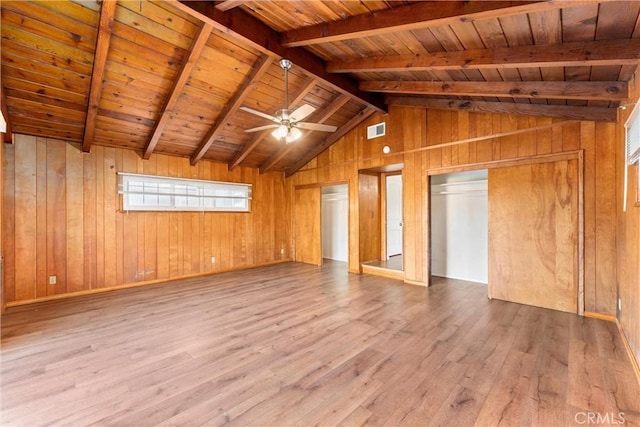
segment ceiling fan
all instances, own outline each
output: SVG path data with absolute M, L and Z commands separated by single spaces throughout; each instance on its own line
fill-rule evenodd
M 275 138 L 288 144 L 297 140 L 303 135 L 300 129 L 315 131 L 330 132 L 335 132 L 337 128 L 336 126 L 301 121 L 315 111 L 315 107 L 305 104 L 293 111 L 289 110 L 288 89 L 288 72 L 292 64 L 290 60 L 286 59 L 280 59 L 280 66 L 284 69 L 285 91 L 285 101 L 284 108 L 277 111 L 274 116 L 262 112 L 242 105 L 240 109 L 247 112 L 267 119 L 277 123 L 257 127 L 245 130 L 245 132 L 254 132 L 269 129 L 274 129 L 272 134 Z

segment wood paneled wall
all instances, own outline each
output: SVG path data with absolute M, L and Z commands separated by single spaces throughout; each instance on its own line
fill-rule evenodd
M 94 146 L 89 154 L 83 153 L 78 146 L 58 140 L 17 135 L 15 145 L 6 146 L 5 167 L 4 212 L 5 293 L 7 303 L 139 282 L 174 278 L 264 264 L 290 259 L 290 210 L 284 176 L 280 173 L 259 174 L 258 169 L 238 168 L 229 173 L 225 164 L 203 161 L 192 167 L 187 158 L 157 155 L 143 161 L 135 151 Z M 251 213 L 121 212 L 116 173 L 120 171 L 178 177 L 249 183 L 253 184 Z M 57 275 L 57 283 L 50 286 L 48 278 Z M 213 255 L 217 263 L 210 263 Z
M 404 162 L 405 276 L 407 281 L 426 284 L 429 280 L 429 242 L 428 235 L 429 219 L 428 174 L 467 168 L 479 168 L 499 162 L 565 152 L 584 150 L 585 311 L 611 314 L 615 313 L 616 289 L 616 207 L 615 153 L 617 140 L 616 124 L 572 121 L 544 118 L 482 113 L 454 112 L 408 107 L 391 107 L 388 115 L 375 114 L 289 179 L 289 185 L 309 184 L 347 180 L 350 186 L 350 212 L 358 212 L 357 185 L 359 170 Z M 349 269 L 354 272 L 358 271 L 359 241 L 356 233 L 350 233 L 350 250 Z M 366 127 L 381 121 L 387 121 L 387 134 L 383 137 L 366 140 Z M 473 141 L 425 150 L 426 147 L 473 138 Z M 350 230 L 358 230 L 358 215 L 350 215 Z M 385 144 L 390 146 L 391 154 L 383 155 L 382 148 Z M 503 133 L 508 136 L 490 139 L 483 137 Z M 509 133 L 528 128 L 534 129 L 514 134 Z
M 627 210 L 623 213 L 623 193 L 624 173 L 626 167 L 625 152 L 625 137 L 624 124 L 632 110 L 633 106 L 630 107 L 622 115 L 618 128 L 617 141 L 617 165 L 616 188 L 619 189 L 616 206 L 618 227 L 617 242 L 618 263 L 617 264 L 618 296 L 621 300 L 622 310 L 617 312 L 617 317 L 619 321 L 636 360 L 636 364 L 640 366 L 640 204 L 636 203 L 640 189 L 637 184 L 639 171 L 637 165 L 628 166 L 628 175 Z M 636 87 L 635 100 L 640 103 L 640 87 Z

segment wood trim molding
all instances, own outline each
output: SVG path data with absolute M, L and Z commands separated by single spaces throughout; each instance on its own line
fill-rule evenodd
M 585 312 L 585 252 L 585 198 L 584 194 L 585 190 L 585 156 L 584 149 L 578 150 L 578 231 L 577 229 L 578 237 L 577 272 L 578 294 L 578 299 L 577 314 L 583 316 Z
M 190 76 L 193 69 L 209 39 L 213 26 L 208 23 L 204 22 L 193 40 L 188 55 L 176 77 L 164 103 L 150 139 L 145 149 L 143 159 L 149 159 L 155 148 L 167 124 L 175 106 Z
M 101 95 L 106 65 L 117 4 L 116 0 L 104 0 L 101 7 L 99 24 L 91 79 L 85 123 L 82 148 L 83 152 L 89 152 L 95 133 L 96 122 Z
M 428 176 L 450 173 L 471 171 L 481 169 L 487 169 L 535 164 L 568 160 L 579 159 L 582 150 L 565 152 L 530 156 L 513 159 L 495 160 L 486 162 L 472 163 L 460 166 L 451 166 L 429 169 L 426 172 Z
M 296 185 L 294 186 L 294 190 L 304 189 L 315 188 L 320 188 L 329 186 L 340 185 L 347 185 L 349 184 L 349 180 L 340 180 L 338 181 L 329 181 L 320 183 L 304 184 Z
M 632 365 L 638 384 L 640 384 L 640 361 L 637 360 L 634 354 L 630 344 L 624 332 L 624 330 L 619 320 L 620 319 L 615 318 L 615 322 L 628 355 Z
M 424 282 L 417 281 L 411 280 L 405 278 L 404 281 L 405 284 L 415 285 L 416 286 L 429 287 L 429 284 Z
M 611 322 L 616 322 L 617 318 L 613 315 L 605 314 L 596 312 L 584 311 L 583 316 L 585 317 L 597 319 L 606 321 Z
M 280 260 L 246 266 L 236 267 L 218 270 L 214 272 L 207 272 L 191 274 L 164 279 L 158 279 L 124 284 L 113 286 L 80 291 L 69 293 L 52 295 L 33 299 L 10 302 L 6 303 L 6 308 L 14 307 L 33 304 L 56 300 L 96 294 L 113 291 L 169 282 L 180 279 L 185 279 L 206 276 L 212 276 L 216 274 L 249 269 L 284 263 L 293 261 L 290 259 Z
M 4 143 L 14 144 L 13 132 L 11 122 L 9 115 L 8 110 L 6 103 L 6 94 L 3 86 L 0 86 L 0 105 L 1 111 L 6 123 L 6 131 L 2 137 Z

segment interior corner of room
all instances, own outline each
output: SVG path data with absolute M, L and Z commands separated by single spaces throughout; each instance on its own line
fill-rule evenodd
M 273 1 L 64 1 L 3 1 L 0 142 L 0 308 L 3 348 L 12 370 L 4 383 L 14 392 L 2 398 L 10 420 L 49 423 L 124 423 L 133 413 L 145 422 L 269 424 L 498 424 L 502 413 L 511 424 L 569 424 L 578 421 L 557 418 L 581 410 L 624 407 L 630 424 L 638 420 L 640 409 L 631 396 L 640 386 L 640 110 L 640 2 L 449 2 L 438 19 L 427 8 L 428 2 Z M 147 324 L 162 325 L 163 315 L 176 319 L 174 334 L 189 350 L 167 349 L 161 337 L 146 342 L 167 353 L 155 360 L 151 346 L 137 349 L 134 338 L 118 355 L 93 342 L 81 344 L 68 362 L 61 338 L 73 318 L 97 321 L 103 313 L 107 320 L 94 331 L 77 331 L 68 338 L 97 336 L 125 319 L 140 328 L 126 332 L 140 339 Z M 120 365 L 136 365 L 136 381 L 93 384 L 111 356 Z M 30 339 L 53 345 L 38 366 L 18 365 L 22 349 L 31 356 Z M 216 358 L 216 375 L 200 383 L 194 365 Z M 103 419 L 87 396 L 94 386 L 106 400 Z M 433 408 L 424 403 L 439 390 L 433 379 L 452 385 Z M 292 413 L 264 403 L 275 396 L 300 407 Z M 162 380 L 148 372 L 168 359 L 173 362 Z M 327 353 L 308 348 L 288 353 L 287 345 L 317 344 Z M 227 334 L 204 344 L 200 340 L 216 328 Z M 492 370 L 472 370 L 495 358 L 504 357 Z M 228 401 L 204 400 L 229 387 Z M 51 419 L 58 395 L 66 414 Z M 550 410 L 532 392 L 553 396 Z M 418 381 L 403 364 L 426 370 Z M 162 388 L 172 375 L 191 380 Z M 28 381 L 40 378 L 50 380 L 42 390 Z M 325 387 L 335 387 L 337 399 L 328 399 Z M 83 401 L 78 413 L 71 407 L 74 397 Z M 407 345 L 417 353 L 394 355 Z M 393 405 L 401 395 L 406 414 Z M 21 389 L 35 396 L 21 403 Z M 184 296 L 179 314 L 170 310 Z M 514 397 L 514 409 L 499 405 Z M 63 371 L 78 361 L 69 377 Z M 608 362 L 625 365 L 609 371 Z

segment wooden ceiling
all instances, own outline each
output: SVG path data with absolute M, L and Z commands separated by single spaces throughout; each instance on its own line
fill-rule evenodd
M 227 163 L 231 169 L 239 165 L 293 173 L 369 116 L 393 104 L 605 121 L 616 121 L 618 107 L 627 103 L 633 76 L 640 57 L 640 2 L 636 1 L 318 1 L 167 1 L 131 0 L 1 1 L 3 111 L 13 132 L 64 139 L 82 144 L 86 152 L 94 145 L 128 147 L 148 158 L 153 152 L 190 157 L 192 164 L 204 158 Z M 294 62 L 289 78 L 289 96 L 292 109 L 308 103 L 317 109 L 307 120 L 338 126 L 336 133 L 308 132 L 298 141 L 285 146 L 267 132 L 247 133 L 243 130 L 268 123 L 263 119 L 238 109 L 243 105 L 271 114 L 284 106 L 284 78 L 278 60 L 285 56 Z

